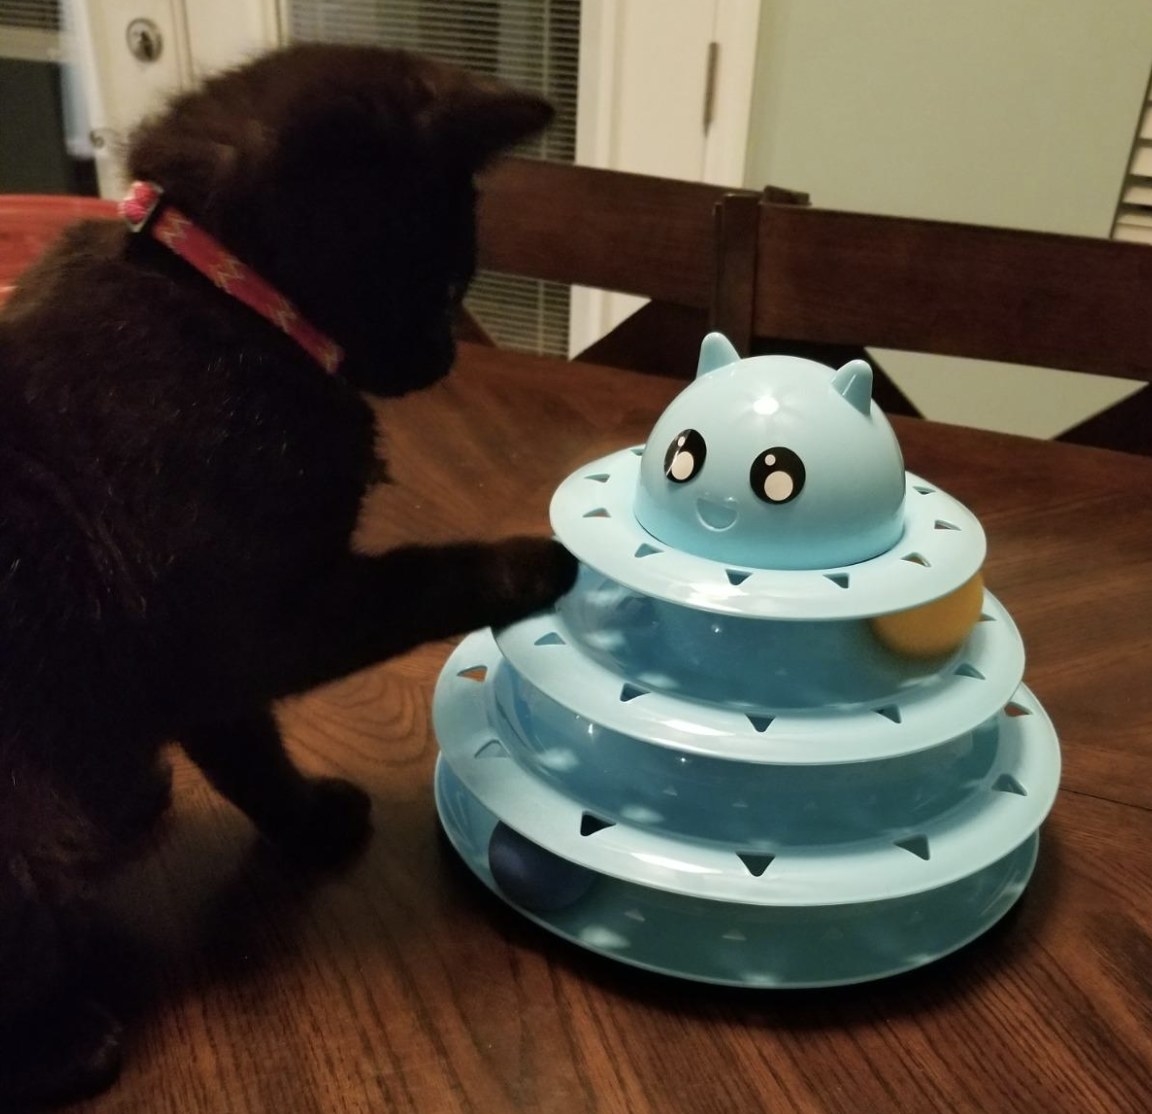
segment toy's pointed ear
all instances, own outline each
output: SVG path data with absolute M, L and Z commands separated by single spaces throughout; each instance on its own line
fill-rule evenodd
M 707 335 L 702 342 L 696 377 L 699 378 L 713 371 L 739 361 L 739 354 L 731 343 L 722 333 L 712 332 Z
M 864 415 L 869 416 L 871 407 L 873 382 L 873 371 L 869 364 L 862 359 L 855 359 L 843 365 L 836 373 L 832 381 L 833 389 Z

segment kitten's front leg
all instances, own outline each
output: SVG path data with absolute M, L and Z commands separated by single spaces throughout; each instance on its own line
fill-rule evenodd
M 574 583 L 577 562 L 559 544 L 541 539 L 519 538 L 498 543 L 404 548 L 376 557 L 349 555 L 299 601 L 252 667 L 256 670 L 255 692 L 265 696 L 301 691 L 352 672 L 424 642 L 482 626 L 509 623 L 551 603 Z M 308 778 L 289 760 L 270 710 L 262 708 L 240 715 L 189 722 L 177 733 L 183 747 L 219 791 L 247 814 L 266 837 L 295 856 L 325 864 L 344 860 L 364 842 L 369 830 L 369 800 L 363 792 L 340 778 Z
M 515 538 L 495 543 L 471 543 L 430 547 L 404 547 L 379 556 L 348 556 L 294 608 L 280 651 L 281 674 L 275 684 L 280 693 L 300 690 L 345 675 L 432 640 L 459 634 L 481 627 L 506 625 L 552 604 L 574 584 L 578 562 L 557 542 L 538 538 Z
M 0 1110 L 28 1110 L 75 1101 L 106 1089 L 118 1075 L 122 1059 L 120 1023 L 99 1004 L 89 998 L 85 975 L 92 958 L 81 945 L 84 911 L 72 906 L 64 908 L 41 896 L 21 853 L 6 845 L 0 866 Z M 37 881 L 57 886 L 62 893 L 72 891 L 77 881 L 67 862 L 53 863 Z
M 122 1069 L 121 1024 L 96 1003 L 82 997 L 50 996 L 26 1013 L 0 1020 L 0 1111 L 32 1111 L 67 1104 L 99 1094 L 113 1083 Z
M 248 816 L 267 839 L 295 859 L 318 866 L 336 866 L 348 860 L 364 845 L 370 833 L 370 799 L 362 790 L 341 778 L 305 776 L 286 754 L 275 718 L 267 708 L 229 719 L 190 724 L 180 731 L 180 743 L 216 789 Z
M 519 537 L 496 542 L 399 549 L 379 558 L 370 558 L 361 571 L 370 583 L 363 586 L 383 605 L 392 643 L 386 647 L 390 655 L 429 640 L 460 634 L 481 627 L 506 625 L 550 606 L 574 584 L 578 567 L 575 558 L 558 542 L 545 538 Z

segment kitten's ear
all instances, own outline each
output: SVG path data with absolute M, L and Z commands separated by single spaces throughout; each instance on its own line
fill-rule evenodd
M 539 96 L 510 88 L 497 82 L 475 81 L 446 97 L 436 115 L 436 125 L 449 150 L 458 153 L 473 170 L 479 170 L 500 153 L 543 130 L 553 118 L 554 110 L 548 102 Z

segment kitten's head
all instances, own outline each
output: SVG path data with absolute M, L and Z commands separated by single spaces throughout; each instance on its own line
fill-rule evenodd
M 474 175 L 498 153 L 544 128 L 553 111 L 543 99 L 413 54 L 377 48 L 311 44 L 276 51 L 174 100 L 166 112 L 146 122 L 133 137 L 128 158 L 131 176 L 160 183 L 171 199 L 299 306 L 306 316 L 348 351 L 345 373 L 360 386 L 384 394 L 398 394 L 445 374 L 453 357 L 452 318 L 475 267 Z

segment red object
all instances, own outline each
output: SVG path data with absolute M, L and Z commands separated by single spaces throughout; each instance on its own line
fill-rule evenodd
M 82 219 L 116 217 L 116 207 L 112 202 L 98 198 L 54 195 L 14 195 L 0 195 L 0 305 L 6 299 L 15 280 L 60 234 L 68 225 Z
M 177 208 L 163 201 L 163 190 L 150 183 L 136 182 L 118 209 L 134 232 L 145 231 L 211 280 L 214 284 L 264 317 L 293 339 L 330 374 L 336 374 L 344 358 L 343 349 L 304 318 L 291 301 L 262 279 L 217 241 Z

